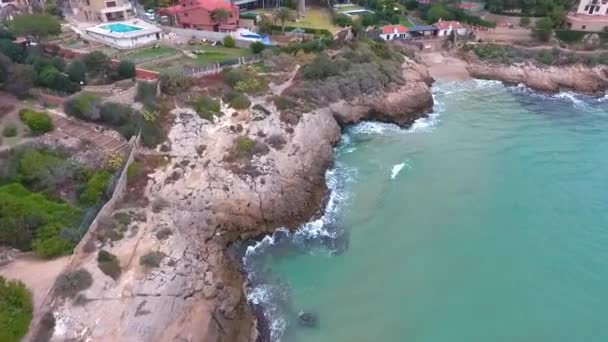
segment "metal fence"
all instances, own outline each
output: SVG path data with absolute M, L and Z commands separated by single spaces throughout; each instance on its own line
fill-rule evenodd
M 197 77 L 216 74 L 222 71 L 226 67 L 236 66 L 250 64 L 258 62 L 262 60 L 262 57 L 259 55 L 253 55 L 251 56 L 241 57 L 225 60 L 219 63 L 215 63 L 199 66 L 183 66 L 182 71 L 183 75 L 189 77 Z

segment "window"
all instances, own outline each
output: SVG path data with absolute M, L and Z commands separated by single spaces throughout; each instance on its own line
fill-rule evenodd
M 116 1 L 109 1 L 107 2 L 106 3 L 106 7 L 116 7 Z
M 588 6 L 585 6 L 584 11 L 588 11 L 590 6 L 586 5 Z
M 183 13 L 184 18 L 185 17 L 188 17 L 189 16 L 187 12 Z
M 586 25 L 582 25 L 581 28 L 583 30 L 587 29 L 586 28 Z
M 596 6 L 595 8 L 595 12 L 599 12 L 600 6 Z

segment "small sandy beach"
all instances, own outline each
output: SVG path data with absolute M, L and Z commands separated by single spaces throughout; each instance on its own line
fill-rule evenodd
M 442 81 L 460 81 L 473 79 L 466 70 L 467 62 L 458 58 L 446 55 L 441 52 L 428 52 L 420 55 L 422 61 L 427 67 L 432 77 L 437 80 Z

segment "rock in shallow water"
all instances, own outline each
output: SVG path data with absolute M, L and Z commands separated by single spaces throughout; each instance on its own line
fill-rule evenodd
M 318 318 L 316 314 L 309 312 L 307 312 L 301 311 L 298 315 L 300 325 L 307 327 L 316 327 L 318 324 Z

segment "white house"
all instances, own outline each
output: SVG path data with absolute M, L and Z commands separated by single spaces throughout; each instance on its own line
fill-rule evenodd
M 380 38 L 384 40 L 403 39 L 405 39 L 409 37 L 408 31 L 407 27 L 406 27 L 402 25 L 389 25 L 381 27 L 382 33 L 380 34 Z
M 467 34 L 467 29 L 462 23 L 455 21 L 445 21 L 441 20 L 433 25 L 438 28 L 437 36 L 441 37 L 446 36 L 450 36 L 453 30 L 457 36 L 458 35 L 462 36 Z
M 570 13 L 567 17 L 568 27 L 573 30 L 589 31 L 594 32 L 604 31 L 608 30 L 608 1 L 604 0 L 580 0 L 576 13 Z

